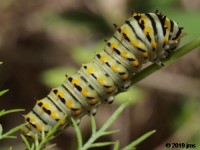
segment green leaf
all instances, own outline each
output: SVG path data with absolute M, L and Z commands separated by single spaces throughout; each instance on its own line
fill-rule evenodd
M 4 140 L 5 138 L 10 139 L 16 139 L 18 137 L 14 136 L 10 135 L 11 136 L 5 136 Z
M 95 143 L 90 145 L 90 148 L 101 147 L 106 146 L 113 145 L 117 142 L 98 142 L 100 143 Z
M 16 138 L 16 136 L 12 136 L 12 134 L 13 134 L 19 130 L 27 124 L 28 123 L 23 123 L 25 124 L 18 125 L 17 127 L 13 128 L 7 132 L 1 135 L 0 139 L 11 138 Z
M 95 134 L 96 132 L 96 123 L 93 115 L 90 115 L 91 125 L 92 130 L 92 134 Z
M 119 141 L 116 141 L 114 145 L 114 146 L 113 150 L 119 150 Z
M 119 130 L 112 130 L 110 131 L 106 131 L 102 133 L 103 136 L 113 134 L 119 132 Z
M 40 150 L 41 148 L 42 146 L 43 148 L 43 144 L 42 143 L 40 147 L 39 143 L 39 139 L 37 133 L 36 135 L 35 142 L 34 142 L 36 149 L 36 150 Z M 44 134 L 45 136 L 44 131 L 42 131 L 42 136 L 43 134 L 42 138 L 42 142 L 46 141 L 45 137 Z
M 21 133 L 21 137 L 27 149 L 27 150 L 31 150 L 31 146 L 28 141 L 26 137 L 22 134 Z
M 82 135 L 80 129 L 77 124 L 75 120 L 72 118 L 71 117 L 72 123 L 73 125 L 75 130 L 78 143 L 78 148 L 79 150 L 82 146 Z
M 151 131 L 143 135 L 128 145 L 121 150 L 131 150 L 135 149 L 135 147 L 149 137 L 156 132 L 156 130 L 152 130 L 154 131 Z
M 3 116 L 5 111 L 4 109 L 0 111 L 0 116 Z
M 4 63 L 2 62 L 0 62 L 0 65 Z
M 55 138 L 55 136 L 59 130 L 59 128 L 61 124 L 61 122 L 63 122 L 66 118 L 66 116 L 65 116 L 57 122 L 48 132 L 46 135 L 44 131 L 42 131 L 41 138 L 41 139 L 39 138 L 37 134 L 36 135 L 35 140 L 31 147 L 32 148 L 34 148 L 34 150 L 38 150 L 45 149 L 47 145 L 47 143 L 51 141 L 51 140 Z
M 49 145 L 45 147 L 47 150 L 52 148 L 56 146 L 56 144 L 52 144 L 50 145 Z
M 7 90 L 0 91 L 0 96 L 2 96 L 4 94 L 9 91 L 9 89 L 5 89 Z
M 2 136 L 3 130 L 1 123 L 0 126 L 0 136 Z
M 0 112 L 0 116 L 1 116 L 11 113 L 20 112 L 26 110 L 24 109 L 13 109 L 11 110 L 6 110 L 8 111 L 2 110 Z

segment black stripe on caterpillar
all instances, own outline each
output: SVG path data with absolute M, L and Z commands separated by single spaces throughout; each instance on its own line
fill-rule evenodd
M 143 63 L 150 62 L 161 64 L 162 60 L 163 60 L 170 56 L 177 47 L 178 46 L 182 36 L 182 29 L 175 21 L 171 20 L 157 11 L 154 13 L 148 13 L 146 14 L 133 12 L 133 15 L 128 19 L 125 22 L 120 28 L 115 25 L 116 31 L 112 37 L 107 41 L 103 50 L 99 53 L 88 63 L 83 65 L 75 75 L 68 77 L 64 83 L 60 86 L 51 90 L 51 91 L 45 98 L 38 100 L 32 111 L 31 111 L 26 115 L 24 115 L 25 121 L 29 123 L 22 129 L 24 134 L 34 138 L 36 134 L 40 137 L 42 131 L 48 132 L 49 129 L 53 126 L 62 118 L 66 115 L 67 117 L 65 121 L 60 126 L 70 124 L 70 117 L 74 118 L 78 122 L 83 115 L 88 114 L 95 114 L 98 106 L 105 102 L 112 103 L 115 95 L 122 91 L 127 90 L 130 85 L 133 74 L 140 70 Z

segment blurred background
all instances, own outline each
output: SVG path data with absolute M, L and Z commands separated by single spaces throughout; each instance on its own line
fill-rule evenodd
M 0 110 L 5 109 L 26 108 L 25 113 L 29 112 L 33 107 L 37 99 L 41 99 L 47 95 L 52 87 L 60 85 L 65 80 L 65 74 L 70 75 L 74 73 L 80 68 L 81 64 L 89 62 L 96 52 L 102 50 L 105 44 L 103 39 L 107 39 L 112 35 L 114 30 L 113 23 L 121 25 L 125 19 L 131 16 L 131 10 L 142 12 L 153 12 L 157 9 L 161 12 L 179 23 L 187 34 L 181 42 L 181 46 L 200 35 L 200 1 L 198 0 L 137 0 L 92 0 L 73 1 L 61 0 L 21 0 L 20 2 L 16 0 L 0 0 L 0 61 L 4 61 L 0 68 L 0 90 L 9 89 L 10 91 L 0 98 Z M 99 127 L 109 118 L 119 105 L 128 99 L 132 99 L 132 102 L 114 123 L 111 129 L 118 129 L 121 131 L 109 137 L 101 138 L 100 141 L 119 140 L 121 148 L 123 147 L 138 137 L 151 130 L 158 130 L 155 134 L 146 140 L 137 147 L 138 150 L 164 149 L 167 142 L 188 143 L 200 146 L 200 77 L 200 51 L 196 50 L 185 56 L 172 65 L 155 73 L 132 87 L 128 92 L 120 95 L 112 105 L 104 105 L 100 107 L 95 117 Z M 76 149 L 76 138 L 73 129 L 69 128 L 61 135 L 54 140 L 57 144 L 55 150 Z M 0 122 L 3 126 L 5 131 L 23 122 L 23 120 L 17 112 L 0 118 Z M 6 146 L 13 146 L 14 149 L 23 149 L 23 144 L 19 136 L 19 139 L 5 140 L 0 143 L 0 149 L 7 149 Z M 89 118 L 87 116 L 82 119 L 80 127 L 82 129 L 85 141 L 91 135 Z M 112 147 L 105 147 L 104 149 L 112 149 Z

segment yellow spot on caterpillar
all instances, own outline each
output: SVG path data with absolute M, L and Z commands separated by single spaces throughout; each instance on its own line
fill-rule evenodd
M 31 118 L 30 121 L 31 123 L 35 124 L 35 118 Z
M 89 73 L 93 73 L 94 71 L 92 67 L 88 67 L 87 70 Z
M 170 20 L 167 18 L 166 18 L 164 27 L 166 28 L 170 27 Z
M 84 95 L 86 98 L 88 95 L 88 93 L 86 89 L 84 87 L 81 92 L 83 96 Z
M 129 31 L 125 26 L 122 30 L 122 32 L 126 34 L 127 35 L 128 35 Z
M 49 104 L 43 104 L 43 107 L 48 110 L 49 110 Z
M 138 14 L 139 13 L 133 12 L 132 16 L 137 16 Z
M 52 88 L 52 91 L 56 90 L 56 88 Z
M 142 54 L 143 58 L 148 58 L 149 55 L 148 52 L 143 52 Z
M 52 111 L 51 116 L 53 119 L 57 119 L 59 117 L 57 113 L 55 112 L 53 112 Z
M 140 66 L 139 65 L 139 61 L 135 60 L 137 61 L 133 61 L 133 63 L 132 63 L 134 67 Z
M 95 105 L 97 102 L 97 100 L 95 99 L 93 99 L 89 101 L 90 104 Z
M 65 124 L 66 120 L 62 120 L 60 123 L 61 126 Z
M 103 62 L 106 62 L 108 60 L 106 56 L 101 56 L 100 60 Z
M 72 81 L 73 86 L 74 84 L 78 85 L 79 83 L 79 81 L 74 79 Z
M 164 43 L 167 43 L 168 41 L 168 36 L 165 36 L 164 41 Z
M 71 100 L 67 100 L 65 103 L 66 106 L 71 109 L 73 107 L 72 102 Z
M 145 28 L 144 31 L 145 35 L 147 35 L 147 33 L 150 33 L 150 29 L 149 28 Z
M 141 16 L 141 14 L 136 12 L 133 12 L 133 16 Z
M 152 41 L 152 48 L 155 49 L 157 48 L 157 43 L 154 41 Z
M 131 40 L 130 42 L 133 46 L 138 47 L 139 47 L 138 44 L 139 43 L 135 40 Z
M 78 110 L 74 111 L 74 116 L 78 116 L 81 112 L 81 110 Z
M 111 68 L 114 72 L 119 72 L 120 70 L 120 68 L 116 65 L 112 65 Z
M 113 48 L 111 49 L 117 48 L 119 46 L 115 43 L 113 43 L 111 47 Z
M 58 97 L 59 96 L 64 97 L 64 93 L 62 92 L 57 92 L 56 96 Z
M 29 112 L 28 114 L 23 116 L 25 120 L 26 119 L 27 119 L 29 114 L 30 114 Z
M 127 72 L 126 74 L 121 75 L 121 79 L 124 80 L 126 80 L 128 77 L 129 76 Z
M 40 125 L 38 127 L 37 125 L 37 130 L 40 132 L 42 132 L 43 127 Z
M 110 93 L 114 92 L 115 88 L 114 90 L 113 86 L 112 86 L 108 88 L 106 88 L 106 92 L 109 93 Z
M 125 51 L 123 51 L 120 53 L 123 58 L 127 58 L 128 53 Z
M 97 77 L 97 81 L 102 85 L 106 84 L 105 83 L 105 81 L 103 77 L 99 77 L 98 79 Z

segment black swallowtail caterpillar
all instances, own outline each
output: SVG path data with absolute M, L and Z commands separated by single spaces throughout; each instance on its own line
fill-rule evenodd
M 140 70 L 142 66 L 142 64 L 147 62 L 160 63 L 172 54 L 179 44 L 182 34 L 182 29 L 175 21 L 171 20 L 157 11 L 154 13 L 146 13 L 146 14 L 134 12 L 130 18 L 126 20 L 120 28 L 115 25 L 116 31 L 112 37 L 107 41 L 103 51 L 99 53 L 88 63 L 83 65 L 75 75 L 68 77 L 64 83 L 60 86 L 52 89 L 50 93 L 45 98 L 38 100 L 32 111 L 23 116 L 28 124 L 23 129 L 23 133 L 26 135 L 34 138 L 36 134 L 40 136 L 42 131 L 48 132 L 49 129 L 53 126 L 62 118 L 67 114 L 67 118 L 62 125 L 70 124 L 70 119 L 71 117 L 78 121 L 84 114 L 95 114 L 98 106 L 102 103 L 112 103 L 115 95 L 122 91 L 127 90 L 130 85 L 133 74 Z

